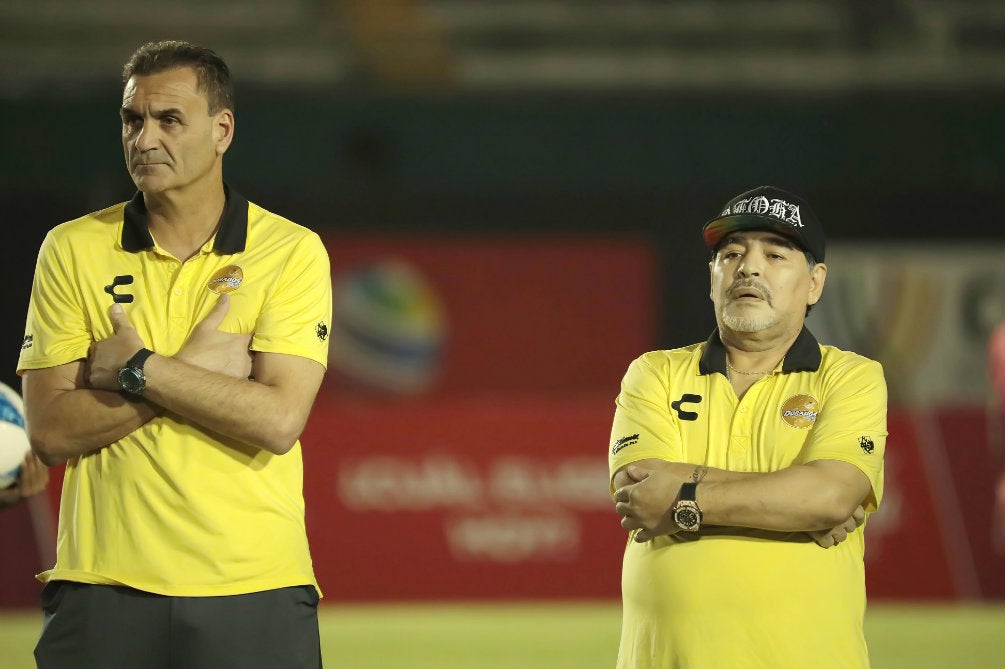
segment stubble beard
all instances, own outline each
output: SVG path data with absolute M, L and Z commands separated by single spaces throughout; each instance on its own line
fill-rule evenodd
M 722 323 L 728 328 L 736 332 L 751 333 L 761 332 L 770 328 L 777 324 L 778 320 L 774 312 L 766 314 L 754 316 L 744 316 L 734 313 L 728 304 L 722 311 Z

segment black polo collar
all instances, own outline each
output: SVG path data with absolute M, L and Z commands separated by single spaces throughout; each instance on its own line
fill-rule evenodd
M 214 241 L 214 250 L 223 254 L 239 253 L 245 250 L 248 224 L 248 200 L 224 184 L 226 203 L 221 218 L 220 226 Z M 122 247 L 128 252 L 136 252 L 154 247 L 154 241 L 148 229 L 148 216 L 142 192 L 138 191 L 124 208 L 124 222 L 121 238 Z
M 818 371 L 822 358 L 818 342 L 808 329 L 804 326 L 783 359 L 782 373 L 802 371 Z M 706 343 L 699 364 L 699 372 L 703 375 L 716 372 L 726 375 L 727 371 L 726 365 L 727 355 L 726 349 L 720 338 L 718 328 L 712 332 Z

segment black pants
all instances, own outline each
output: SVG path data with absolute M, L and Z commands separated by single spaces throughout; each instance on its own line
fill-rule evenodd
M 317 615 L 318 594 L 312 586 L 291 587 L 241 595 L 213 597 L 171 597 L 156 595 L 124 587 L 53 581 L 44 586 L 41 599 L 44 616 L 43 631 L 34 652 L 38 669 L 320 669 L 322 665 Z

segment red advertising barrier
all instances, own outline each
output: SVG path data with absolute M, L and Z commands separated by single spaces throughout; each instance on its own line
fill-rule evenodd
M 614 406 L 611 398 L 570 402 L 507 398 L 389 403 L 346 402 L 322 398 L 303 438 L 309 529 L 317 575 L 327 596 L 334 600 L 571 598 L 608 597 L 618 592 L 624 535 L 607 494 L 606 445 Z
M 32 511 L 26 503 L 0 511 L 0 537 L 4 537 L 0 543 L 0 608 L 18 606 L 37 605 L 42 585 L 35 580 L 34 575 L 45 569 L 46 559 L 41 553 Z M 61 474 L 50 483 L 50 488 L 56 488 L 56 502 L 58 506 L 58 493 L 61 483 Z M 55 545 L 55 536 L 38 537 L 53 546 Z M 43 497 L 42 501 L 47 504 L 50 500 Z
M 957 593 L 952 572 L 950 552 L 937 522 L 936 503 L 918 441 L 918 430 L 906 412 L 895 412 L 888 416 L 889 435 L 885 458 L 884 497 L 879 511 L 869 519 L 866 532 L 866 577 L 869 597 L 953 598 Z
M 886 492 L 881 510 L 869 522 L 867 533 L 867 580 L 871 597 L 954 598 L 1000 598 L 1005 596 L 1005 554 L 994 546 L 992 520 L 996 480 L 1005 473 L 988 442 L 989 414 L 982 408 L 957 406 L 928 411 L 891 411 L 886 459 Z

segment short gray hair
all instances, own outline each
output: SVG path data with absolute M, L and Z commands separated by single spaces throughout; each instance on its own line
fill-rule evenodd
M 131 77 L 154 74 L 178 67 L 190 67 L 195 71 L 198 82 L 198 90 L 206 96 L 210 114 L 214 114 L 225 108 L 234 110 L 234 96 L 229 67 L 222 58 L 212 50 L 185 41 L 169 41 L 149 42 L 136 50 L 125 65 L 122 74 L 124 85 Z

